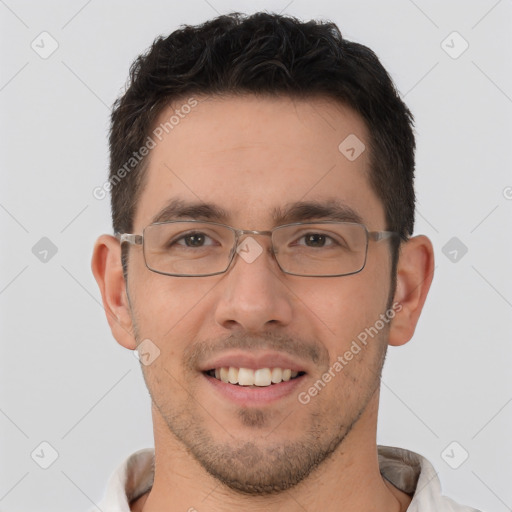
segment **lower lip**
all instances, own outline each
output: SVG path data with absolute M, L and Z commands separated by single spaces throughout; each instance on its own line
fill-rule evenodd
M 225 398 L 242 406 L 260 406 L 272 403 L 291 395 L 297 395 L 296 388 L 302 384 L 305 375 L 303 375 L 288 381 L 264 387 L 252 387 L 229 384 L 208 375 L 203 374 L 209 384 L 220 394 Z

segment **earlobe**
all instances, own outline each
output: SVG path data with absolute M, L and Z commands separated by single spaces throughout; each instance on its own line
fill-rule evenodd
M 400 307 L 391 325 L 389 335 L 389 344 L 397 346 L 407 343 L 412 337 L 432 282 L 434 269 L 434 255 L 431 241 L 425 236 L 421 235 L 412 238 L 402 244 L 397 270 L 397 283 L 394 300 Z
M 133 335 L 133 328 L 130 309 L 128 301 L 121 260 L 121 247 L 119 242 L 115 237 L 108 235 L 102 235 L 97 240 L 94 248 L 91 265 L 92 271 L 101 292 L 103 305 L 112 333 L 120 345 L 132 350 L 136 348 L 136 341 Z

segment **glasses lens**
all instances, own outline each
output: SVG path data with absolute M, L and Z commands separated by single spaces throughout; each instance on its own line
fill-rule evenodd
M 286 225 L 275 229 L 272 236 L 275 255 L 279 265 L 283 271 L 292 274 L 306 276 L 337 276 L 359 272 L 365 265 L 368 237 L 366 229 L 363 225 L 350 223 L 320 222 Z M 152 224 L 144 229 L 144 253 L 146 264 L 151 270 L 165 274 L 180 276 L 193 276 L 210 275 L 224 272 L 228 267 L 235 249 L 235 231 L 227 226 L 205 222 L 178 221 L 174 222 Z
M 326 222 L 291 225 L 279 228 L 274 231 L 273 240 L 277 260 L 282 270 L 287 273 L 306 276 L 322 276 L 351 274 L 359 271 L 364 267 L 368 240 L 366 228 L 362 225 L 350 223 L 332 223 Z
M 154 271 L 167 274 L 199 276 L 223 272 L 228 267 L 235 238 L 234 232 L 229 228 L 211 223 L 204 223 L 181 221 L 168 223 L 152 224 L 144 229 L 144 254 L 147 266 Z

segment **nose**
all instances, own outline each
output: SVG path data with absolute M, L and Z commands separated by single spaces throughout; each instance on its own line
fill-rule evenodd
M 292 305 L 293 294 L 284 281 L 286 277 L 279 268 L 273 256 L 269 247 L 263 240 L 257 241 L 255 237 L 249 236 L 239 242 L 237 252 L 230 268 L 223 276 L 222 283 L 219 287 L 219 298 L 216 305 L 215 318 L 217 323 L 223 327 L 230 330 L 241 328 L 247 331 L 255 332 L 262 331 L 271 327 L 288 325 L 292 318 Z

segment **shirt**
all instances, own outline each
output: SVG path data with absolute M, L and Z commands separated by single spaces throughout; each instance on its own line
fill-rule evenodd
M 412 512 L 480 512 L 475 509 L 467 506 L 459 505 L 449 498 L 442 495 L 440 482 L 436 472 L 428 460 L 420 455 L 411 451 L 394 447 L 378 446 L 378 454 L 380 471 L 383 477 L 399 489 L 413 497 L 407 511 Z M 154 474 L 154 448 L 147 448 L 138 451 L 129 456 L 117 469 L 111 477 L 108 483 L 106 494 L 99 507 L 102 512 L 130 512 L 130 503 L 144 494 L 152 488 Z

